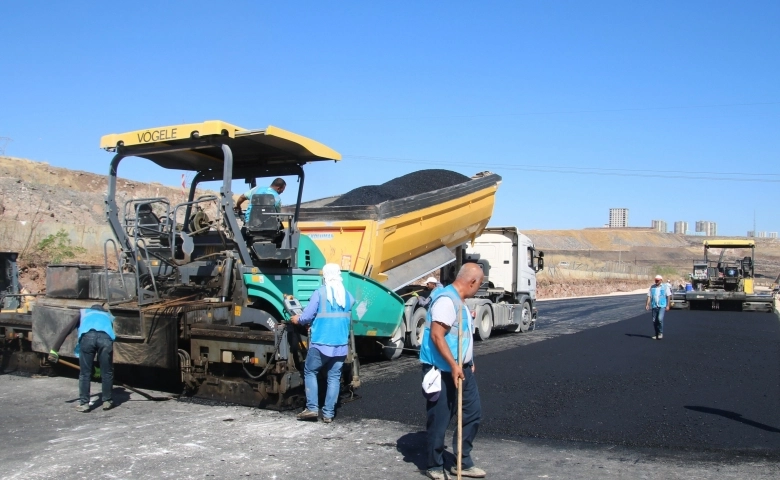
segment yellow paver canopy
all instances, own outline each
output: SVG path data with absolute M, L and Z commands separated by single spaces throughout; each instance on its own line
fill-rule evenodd
M 704 241 L 704 248 L 755 248 L 755 240 L 731 240 L 725 239 L 723 240 L 708 240 Z
M 341 155 L 329 147 L 316 141 L 271 125 L 263 130 L 249 130 L 221 121 L 207 121 L 200 123 L 184 124 L 106 135 L 101 138 L 100 147 L 110 151 L 116 151 L 128 156 L 136 156 L 146 158 L 164 168 L 180 170 L 198 171 L 221 168 L 223 163 L 222 143 L 228 145 L 233 155 L 233 166 L 239 168 L 284 163 L 304 163 L 327 160 L 341 161 Z

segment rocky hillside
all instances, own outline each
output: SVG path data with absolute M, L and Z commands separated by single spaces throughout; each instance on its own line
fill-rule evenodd
M 47 163 L 0 156 L 0 220 L 99 225 L 105 225 L 104 198 L 107 189 L 107 176 L 81 171 L 75 171 L 52 166 Z M 158 183 L 142 183 L 120 178 L 117 187 L 118 192 L 117 201 L 121 206 L 128 198 L 155 197 L 165 197 L 170 199 L 172 203 L 185 201 L 185 197 L 180 188 L 168 187 Z

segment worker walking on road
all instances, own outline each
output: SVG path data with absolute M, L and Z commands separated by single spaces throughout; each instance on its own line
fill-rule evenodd
M 296 416 L 300 420 L 316 420 L 319 415 L 319 399 L 318 376 L 321 371 L 327 373 L 327 387 L 324 405 L 321 410 L 324 423 L 330 423 L 335 415 L 335 407 L 340 389 L 341 370 L 348 351 L 351 314 L 354 298 L 344 287 L 339 264 L 326 264 L 323 269 L 324 285 L 314 292 L 302 314 L 291 317 L 291 322 L 297 325 L 312 324 L 309 348 L 304 367 L 304 378 L 306 397 L 306 409 Z
M 662 283 L 663 277 L 660 275 L 655 275 L 655 284 L 650 287 L 646 302 L 646 310 L 651 310 L 653 323 L 655 331 L 655 335 L 653 339 L 659 340 L 663 338 L 663 324 L 665 312 L 670 309 L 671 301 L 671 292 L 666 284 Z
M 455 455 L 462 454 L 462 476 L 477 478 L 485 477 L 487 472 L 475 466 L 471 454 L 474 440 L 477 434 L 481 418 L 481 407 L 479 393 L 474 373 L 473 352 L 473 319 L 465 304 L 465 300 L 474 296 L 483 281 L 483 272 L 479 265 L 467 262 L 460 270 L 454 282 L 447 287 L 432 291 L 420 352 L 424 382 L 423 387 L 427 400 L 427 477 L 434 479 L 445 479 L 443 452 L 446 429 L 457 412 L 457 380 L 461 379 L 463 392 L 462 429 L 462 452 L 457 451 L 457 430 L 454 435 L 453 448 Z M 431 389 L 427 380 L 437 375 L 440 370 L 440 390 Z M 462 368 L 457 357 L 458 347 L 458 328 L 461 332 Z M 452 466 L 451 470 L 455 475 L 456 467 Z
M 49 361 L 56 363 L 59 359 L 58 351 L 65 339 L 74 329 L 78 326 L 78 341 L 74 352 L 79 359 L 79 401 L 78 412 L 89 412 L 91 408 L 89 400 L 90 394 L 91 378 L 95 357 L 98 359 L 102 384 L 102 394 L 103 410 L 109 410 L 115 406 L 112 399 L 113 381 L 113 342 L 116 337 L 113 327 L 114 317 L 100 304 L 96 304 L 88 309 L 80 309 L 80 316 L 73 320 L 60 334 L 50 352 L 48 357 Z

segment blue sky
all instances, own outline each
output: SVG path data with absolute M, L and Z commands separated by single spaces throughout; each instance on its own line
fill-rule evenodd
M 305 199 L 313 199 L 388 180 L 424 168 L 447 168 L 469 175 L 488 169 L 504 176 L 491 224 L 531 229 L 585 228 L 606 224 L 610 207 L 628 207 L 630 226 L 649 226 L 652 219 L 676 220 L 717 222 L 720 235 L 743 235 L 756 224 L 758 231 L 780 231 L 777 188 L 780 183 L 780 2 L 627 2 L 623 1 L 393 2 L 132 2 L 119 7 L 106 2 L 27 2 L 0 2 L 4 46 L 0 60 L 0 137 L 10 137 L 5 154 L 76 169 L 106 174 L 111 155 L 98 149 L 100 135 L 179 123 L 221 119 L 250 129 L 275 125 L 321 141 L 344 155 L 344 162 L 310 166 Z M 139 161 L 119 169 L 122 177 L 178 185 L 179 173 L 151 169 Z

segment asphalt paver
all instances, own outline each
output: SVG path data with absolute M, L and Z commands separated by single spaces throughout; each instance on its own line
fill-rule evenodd
M 531 438 L 681 451 L 718 452 L 735 458 L 746 455 L 780 460 L 780 324 L 777 316 L 763 313 L 668 311 L 663 340 L 655 340 L 649 313 L 606 325 L 475 358 L 483 410 L 480 437 L 511 438 Z M 386 382 L 372 382 L 361 388 L 362 401 L 346 404 L 338 414 L 343 418 L 373 418 L 397 421 L 424 430 L 424 401 L 420 393 L 420 371 L 412 371 Z

